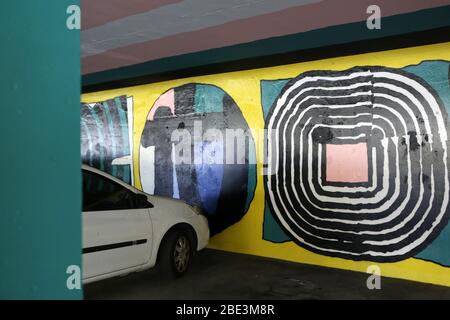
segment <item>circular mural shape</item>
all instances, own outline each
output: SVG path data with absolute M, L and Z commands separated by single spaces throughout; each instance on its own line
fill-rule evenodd
M 267 160 L 269 175 L 265 175 L 266 196 L 273 215 L 289 236 L 301 246 L 317 253 L 356 260 L 397 261 L 413 255 L 421 250 L 437 236 L 448 220 L 449 189 L 447 116 L 441 100 L 435 91 L 421 79 L 404 71 L 380 67 L 361 67 L 339 72 L 329 71 L 307 72 L 290 81 L 273 105 L 266 124 L 268 140 Z
M 202 207 L 208 218 L 212 234 L 219 232 L 241 219 L 246 212 L 253 197 L 256 181 L 256 171 L 254 142 L 247 124 L 237 104 L 225 91 L 218 87 L 206 84 L 192 83 L 169 89 L 157 99 L 148 113 L 146 123 L 141 137 L 139 162 L 141 183 L 144 191 L 152 194 L 182 199 L 190 204 Z M 180 145 L 185 145 L 186 139 L 179 136 L 174 140 L 172 135 L 175 131 L 188 135 L 188 147 L 180 153 Z M 235 144 L 227 144 L 227 137 L 232 138 L 232 133 L 237 135 L 242 139 L 231 139 Z M 183 161 L 177 158 L 181 156 Z

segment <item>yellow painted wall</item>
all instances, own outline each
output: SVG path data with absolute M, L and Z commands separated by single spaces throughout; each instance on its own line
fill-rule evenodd
M 134 148 L 133 152 L 134 164 L 134 175 L 136 186 L 140 188 L 138 159 L 140 138 L 145 124 L 147 113 L 157 98 L 168 89 L 188 83 L 195 82 L 217 85 L 231 96 L 240 108 L 244 117 L 251 129 L 264 129 L 264 120 L 261 103 L 260 81 L 290 78 L 294 77 L 303 72 L 313 70 L 344 70 L 355 66 L 374 65 L 382 65 L 387 67 L 400 68 L 427 60 L 450 60 L 450 43 L 439 44 L 334 58 L 280 66 L 187 78 L 86 94 L 82 95 L 82 102 L 94 102 L 108 99 L 121 95 L 133 96 L 134 104 Z M 450 286 L 450 269 L 431 262 L 410 258 L 400 262 L 389 263 L 358 262 L 337 258 L 333 258 L 313 253 L 302 248 L 292 242 L 280 243 L 276 244 L 263 240 L 264 192 L 263 177 L 260 173 L 262 159 L 261 147 L 257 141 L 258 176 L 255 195 L 248 211 L 242 220 L 211 239 L 209 247 L 211 248 L 324 266 L 366 272 L 368 266 L 376 264 L 380 267 L 383 276 L 407 279 Z

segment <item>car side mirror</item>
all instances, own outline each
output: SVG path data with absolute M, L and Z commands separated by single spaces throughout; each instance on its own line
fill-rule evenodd
M 148 200 L 147 196 L 143 194 L 137 194 L 135 200 L 137 209 L 138 208 L 153 208 L 153 204 L 151 204 Z

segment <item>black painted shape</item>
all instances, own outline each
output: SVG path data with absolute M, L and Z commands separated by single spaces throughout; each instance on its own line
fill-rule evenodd
M 175 94 L 175 114 L 177 115 L 190 114 L 195 113 L 195 96 L 196 88 L 195 84 L 190 83 L 190 84 L 183 85 L 175 88 L 174 90 Z
M 154 119 L 167 118 L 171 117 L 173 116 L 169 107 L 161 106 L 155 112 Z
M 161 117 L 159 118 L 155 117 L 154 120 L 147 120 L 141 139 L 141 143 L 143 147 L 155 146 L 154 156 L 155 155 L 154 163 L 155 167 L 155 194 L 162 196 L 173 197 L 173 175 L 172 148 L 171 135 L 173 130 L 172 126 L 173 126 L 174 119 L 170 117 Z M 165 106 L 156 110 L 155 115 L 160 113 L 165 114 Z

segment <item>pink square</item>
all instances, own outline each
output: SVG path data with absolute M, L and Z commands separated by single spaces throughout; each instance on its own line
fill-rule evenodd
M 326 181 L 333 182 L 348 182 L 352 183 L 363 182 L 368 182 L 368 168 L 367 143 L 358 143 L 356 144 L 344 144 L 340 145 L 336 144 L 326 144 Z

